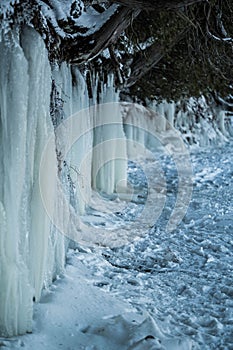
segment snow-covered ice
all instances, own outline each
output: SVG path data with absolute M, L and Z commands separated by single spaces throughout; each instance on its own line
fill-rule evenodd
M 165 173 L 168 199 L 161 216 L 153 228 L 149 230 L 145 236 L 134 242 L 118 248 L 85 247 L 79 246 L 69 251 L 66 274 L 54 283 L 50 289 L 44 291 L 42 301 L 35 306 L 33 334 L 2 341 L 6 348 L 45 349 L 112 349 L 185 349 L 233 349 L 233 307 L 232 268 L 233 264 L 232 213 L 232 144 L 225 146 L 192 151 L 191 158 L 194 169 L 194 188 L 193 197 L 186 216 L 178 228 L 169 234 L 164 229 L 174 202 L 178 179 L 174 166 L 167 155 L 161 155 L 160 159 Z M 141 188 L 146 189 L 146 182 L 140 167 L 130 163 L 129 176 L 134 185 L 141 181 Z M 124 208 L 122 216 L 118 214 L 110 216 L 102 212 L 102 217 L 117 227 L 117 217 L 132 220 L 132 206 Z M 88 221 L 94 220 L 94 215 L 90 214 Z M 148 164 L 153 170 L 153 163 Z M 93 225 L 102 224 L 97 221 Z

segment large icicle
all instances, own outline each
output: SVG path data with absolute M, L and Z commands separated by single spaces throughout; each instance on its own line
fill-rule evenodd
M 39 187 L 38 178 L 41 155 L 48 137 L 53 131 L 53 127 L 50 117 L 51 72 L 46 50 L 42 39 L 33 29 L 25 27 L 20 34 L 13 31 L 1 42 L 0 47 L 1 52 L 0 61 L 0 144 L 0 159 L 1 167 L 0 190 L 0 223 L 1 227 L 0 246 L 1 255 L 0 274 L 0 334 L 7 336 L 24 333 L 32 330 L 32 305 L 33 297 L 39 300 L 43 286 L 51 281 L 55 274 L 60 272 L 64 265 L 65 250 L 64 237 L 55 233 L 51 234 L 51 224 L 42 204 Z M 52 196 L 54 196 L 53 185 L 54 180 L 49 177 L 49 168 L 46 185 Z M 53 162 L 56 163 L 55 143 Z
M 71 176 L 75 185 L 78 204 L 80 214 L 83 214 L 90 200 L 91 194 L 91 179 L 93 132 L 93 122 L 89 107 L 90 102 L 88 94 L 86 82 L 79 70 L 74 66 L 72 70 L 73 80 L 72 103 L 73 116 L 72 121 L 74 125 L 73 130 L 77 127 L 79 128 L 79 133 L 81 136 L 73 145 L 70 152 L 70 162 Z
M 0 271 L 0 331 L 1 335 L 11 335 L 23 333 L 31 330 L 32 308 L 32 289 L 29 284 L 28 257 L 29 242 L 28 233 L 29 225 L 27 215 L 27 200 L 24 195 L 26 170 L 26 150 L 27 128 L 28 88 L 29 81 L 28 70 L 28 63 L 24 56 L 22 49 L 18 44 L 19 40 L 17 33 L 11 31 L 11 37 L 1 42 L 0 47 L 0 90 L 1 142 L 0 150 L 1 168 L 0 198 L 1 204 L 1 227 L 2 229 L 0 241 L 1 258 Z
M 55 131 L 56 137 L 56 144 L 59 155 L 62 169 L 65 161 L 68 176 L 72 182 L 73 189 L 69 195 L 76 198 L 71 199 L 71 203 L 80 214 L 84 213 L 86 205 L 87 205 L 91 194 L 91 165 L 92 157 L 93 129 L 92 116 L 89 109 L 90 102 L 88 94 L 87 87 L 84 77 L 76 67 L 72 67 L 66 63 L 62 63 L 60 67 L 56 67 L 53 71 L 53 76 L 57 92 L 63 106 L 63 110 L 62 119 L 56 121 L 56 125 L 60 125 Z M 70 140 L 75 138 L 75 131 L 78 136 L 73 145 L 70 145 Z M 65 121 L 61 126 L 62 121 Z M 82 163 L 82 169 L 80 168 Z
M 51 229 L 50 218 L 46 215 L 41 198 L 38 178 L 41 156 L 47 140 L 50 135 L 54 133 L 50 115 L 51 72 L 46 50 L 43 41 L 39 35 L 33 30 L 26 28 L 22 34 L 21 42 L 25 56 L 28 62 L 29 84 L 28 109 L 27 151 L 30 155 L 27 160 L 27 165 L 32 172 L 31 175 L 30 183 L 28 184 L 30 171 L 25 178 L 28 185 L 34 185 L 30 188 L 28 187 L 29 193 L 31 193 L 30 214 L 31 224 L 29 242 L 30 240 L 30 260 L 31 280 L 35 295 L 35 299 L 39 300 L 44 283 L 50 283 L 54 275 L 53 270 L 57 271 L 56 264 L 61 264 L 57 260 L 57 256 L 55 252 L 58 246 L 62 245 L 64 248 L 64 237 L 56 233 L 56 238 L 51 239 L 50 235 Z M 47 184 L 47 188 L 51 195 L 54 196 L 53 181 L 50 177 L 49 169 L 48 168 Z M 59 260 L 64 264 L 65 251 L 59 248 L 60 252 Z M 56 163 L 55 148 L 54 144 L 54 157 L 53 162 Z M 53 261 L 50 260 L 52 255 Z
M 102 85 L 102 90 L 100 96 L 100 104 L 96 106 L 96 109 L 93 109 L 94 127 L 93 159 L 92 164 L 92 184 L 93 188 L 105 193 L 110 194 L 117 190 L 124 190 L 127 184 L 127 155 L 125 135 L 123 129 L 123 124 L 122 115 L 120 110 L 119 97 L 119 93 L 115 91 L 112 74 L 108 78 L 107 84 Z

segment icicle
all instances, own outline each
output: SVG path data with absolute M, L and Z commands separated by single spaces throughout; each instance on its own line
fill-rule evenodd
M 166 101 L 163 101 L 163 102 L 159 104 L 153 103 L 149 105 L 149 107 L 163 117 L 161 118 L 160 119 L 160 123 L 157 124 L 157 130 L 163 132 L 161 131 L 165 131 L 166 126 L 166 122 L 165 120 L 166 116 L 165 115 Z
M 182 137 L 191 145 L 195 144 L 203 147 L 219 143 L 220 142 L 226 142 L 230 133 L 226 130 L 225 111 L 217 108 L 213 108 L 213 113 L 208 105 L 204 96 L 197 99 L 191 98 L 185 102 L 185 109 L 184 111 L 180 101 L 175 104 L 174 102 L 168 103 L 166 100 L 158 104 L 154 102 L 148 103 L 149 107 L 157 112 L 168 120 L 171 125 L 181 131 Z M 160 125 L 160 131 L 164 130 L 164 125 Z M 214 118 L 212 114 L 217 115 Z
M 171 125 L 172 126 L 174 126 L 175 112 L 175 103 L 173 102 L 167 103 L 166 101 L 164 110 L 165 114 L 165 117 Z
M 88 205 L 91 195 L 91 178 L 93 133 L 93 123 L 89 108 L 89 102 L 90 104 L 86 83 L 83 76 L 77 68 L 73 68 L 72 72 L 74 81 L 73 86 L 72 98 L 73 114 L 73 123 L 78 124 L 80 130 L 80 134 L 83 134 L 72 147 L 70 151 L 70 159 L 71 175 L 76 189 L 76 193 L 79 209 L 79 213 L 83 214 L 87 205 Z
M 42 204 L 38 179 L 41 156 L 48 137 L 54 132 L 50 116 L 51 71 L 44 43 L 41 37 L 32 29 L 27 27 L 22 30 L 20 36 L 12 32 L 6 40 L 1 43 L 0 70 L 0 131 L 1 135 L 0 160 L 2 171 L 2 175 L 0 179 L 0 221 L 2 226 L 0 241 L 1 258 L 0 271 L 0 333 L 6 337 L 31 331 L 32 323 L 32 305 L 33 297 L 39 300 L 43 286 L 50 283 L 55 274 L 62 272 L 65 256 L 65 246 L 64 237 L 56 232 L 51 235 L 51 223 Z M 54 179 L 50 179 L 48 166 L 46 184 L 55 204 L 53 186 Z M 54 143 L 53 160 L 56 166 L 56 156 Z
M 138 104 L 124 103 L 123 106 L 125 110 L 124 119 L 124 128 L 127 139 L 131 140 L 135 142 L 135 148 L 139 144 L 143 146 L 145 153 L 147 149 L 151 150 L 155 150 L 162 145 L 159 140 L 155 135 L 159 133 L 161 135 L 165 133 L 166 125 L 166 121 L 161 115 L 156 112 L 152 114 L 152 109 L 144 107 Z M 132 147 L 132 143 L 129 149 L 128 147 L 127 153 L 130 159 L 132 155 L 130 149 Z M 133 154 L 135 152 L 132 150 Z
M 219 128 L 221 132 L 224 136 L 229 136 L 226 130 L 225 125 L 225 112 L 224 110 L 220 110 L 218 111 L 217 109 L 217 120 Z
M 26 148 L 27 128 L 28 88 L 29 77 L 28 74 L 28 65 L 21 48 L 18 43 L 18 36 L 12 31 L 10 40 L 3 41 L 0 45 L 1 54 L 0 59 L 0 102 L 1 132 L 0 161 L 2 168 L 2 173 L 0 186 L 1 202 L 1 226 L 3 230 L 1 233 L 1 265 L 0 283 L 1 287 L 0 292 L 0 333 L 3 335 L 9 335 L 20 334 L 31 330 L 32 312 L 32 290 L 29 285 L 29 275 L 27 266 L 28 260 L 28 252 L 29 242 L 27 232 L 28 227 L 26 205 L 24 196 L 26 169 Z
M 122 115 L 120 111 L 119 94 L 114 88 L 113 75 L 109 75 L 107 84 L 102 85 L 102 90 L 100 94 L 100 104 L 93 110 L 94 126 L 93 160 L 92 163 L 92 184 L 94 189 L 110 194 L 117 190 L 117 185 L 123 188 L 126 186 L 127 178 L 127 166 L 126 143 L 125 135 L 123 129 Z

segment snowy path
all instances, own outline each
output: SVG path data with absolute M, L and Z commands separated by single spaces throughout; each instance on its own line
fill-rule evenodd
M 175 170 L 164 155 L 161 159 L 166 169 L 168 201 L 160 219 L 145 237 L 124 247 L 111 249 L 107 248 L 79 249 L 70 253 L 66 276 L 54 283 L 50 291 L 45 292 L 42 302 L 35 307 L 34 333 L 8 341 L 2 340 L 3 348 L 12 348 L 61 350 L 143 350 L 168 349 L 174 350 L 209 349 L 228 350 L 233 349 L 233 237 L 232 204 L 233 190 L 232 145 L 219 148 L 193 152 L 192 157 L 194 172 L 194 187 L 193 198 L 185 219 L 175 231 L 168 233 L 163 229 L 174 202 L 177 181 Z

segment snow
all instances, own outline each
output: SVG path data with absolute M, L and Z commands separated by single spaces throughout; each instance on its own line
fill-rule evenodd
M 68 264 L 65 275 L 54 283 L 49 290 L 43 292 L 41 302 L 35 307 L 34 326 L 34 330 L 33 334 L 28 335 L 16 338 L 2 340 L 5 349 L 17 349 L 22 347 L 26 350 L 33 349 L 41 350 L 45 348 L 50 350 L 61 349 L 99 350 L 106 349 L 112 350 L 127 349 L 157 349 L 186 350 L 191 349 L 191 341 L 182 337 L 171 339 L 161 327 L 162 323 L 158 323 L 145 311 L 138 311 L 128 303 L 117 297 L 110 295 L 96 286 L 93 286 L 93 276 L 83 263 L 78 252 L 70 251 L 69 256 Z M 92 254 L 85 252 L 85 259 L 90 259 Z
M 2 0 L 0 6 L 0 10 L 2 11 L 0 11 L 4 19 L 7 18 L 7 17 L 9 14 L 13 14 L 14 11 L 14 7 L 18 2 L 19 4 L 19 0 L 14 0 L 10 1 L 10 3 L 9 4 L 9 0 Z M 2 21 L 1 26 L 3 26 L 5 25 L 4 21 Z
M 74 17 L 72 12 L 72 3 L 67 1 L 61 0 L 50 0 L 48 5 L 43 2 L 40 3 L 43 15 L 52 23 L 53 27 L 59 35 L 59 36 L 63 38 L 67 36 L 69 37 L 73 36 L 74 38 L 77 36 L 82 37 L 86 37 L 91 35 L 100 29 L 109 19 L 112 16 L 118 11 L 119 5 L 113 4 L 102 13 L 96 12 L 93 8 L 89 7 L 85 8 L 85 7 L 82 1 L 78 1 L 76 7 Z M 65 26 L 61 27 L 59 24 L 59 21 L 68 22 L 66 21 L 71 20 L 74 27 L 83 29 L 82 33 L 78 32 L 78 34 L 74 29 L 72 33 L 70 33 L 70 26 L 67 34 Z
M 101 14 L 97 14 L 82 12 L 81 16 L 76 20 L 76 25 L 82 28 L 86 28 L 87 30 L 84 36 L 88 36 L 99 30 L 109 18 L 115 14 L 118 8 L 118 5 L 114 4 L 113 4 Z
M 16 349 L 22 347 L 26 349 L 90 349 L 103 350 L 128 349 L 192 349 L 199 350 L 232 349 L 232 318 L 233 314 L 232 295 L 232 211 L 232 143 L 224 146 L 192 150 L 191 158 L 194 169 L 194 192 L 187 215 L 177 229 L 171 233 L 164 230 L 175 199 L 178 180 L 174 165 L 167 154 L 160 154 L 158 159 L 166 173 L 167 202 L 162 214 L 155 226 L 141 238 L 118 248 L 76 246 L 76 250 L 69 250 L 65 274 L 48 289 L 44 291 L 41 302 L 35 306 L 33 329 L 32 334 L 9 340 L 1 339 L 6 348 Z M 136 187 L 136 178 L 142 186 L 144 179 L 143 172 L 139 170 L 139 165 L 131 164 L 129 170 L 129 179 Z M 152 172 L 156 172 L 158 163 L 148 159 L 143 159 Z M 132 207 L 128 206 L 122 213 L 124 220 L 130 219 Z M 108 221 L 109 217 L 102 212 L 103 220 Z M 101 222 L 94 223 L 101 226 Z
M 166 167 L 168 202 L 154 228 L 142 238 L 124 246 L 113 249 L 105 248 L 86 248 L 78 247 L 76 252 L 71 252 L 68 271 L 78 265 L 78 270 L 73 273 L 80 278 L 84 271 L 88 286 L 82 281 L 85 291 L 85 300 L 78 304 L 80 315 L 84 315 L 80 327 L 88 337 L 80 346 L 100 349 L 131 349 L 161 349 L 161 341 L 165 349 L 230 349 L 232 345 L 232 317 L 233 313 L 232 296 L 232 189 L 232 144 L 224 146 L 206 149 L 193 150 L 191 156 L 194 167 L 194 193 L 187 215 L 178 228 L 170 234 L 164 230 L 175 197 L 177 182 L 174 166 L 167 155 L 160 155 L 160 160 Z M 106 314 L 101 314 L 91 298 L 90 305 L 91 320 L 86 317 L 90 314 L 86 311 L 89 292 L 94 286 L 103 292 L 100 302 L 101 311 L 106 310 Z M 153 173 L 157 167 L 157 163 L 147 160 L 148 166 Z M 70 345 L 71 338 L 67 337 L 67 348 L 78 348 L 79 344 L 77 339 L 75 345 Z M 130 169 L 130 179 L 134 178 L 135 167 Z M 125 220 L 130 217 L 130 207 L 128 207 L 125 216 Z M 143 183 L 143 176 L 138 171 L 139 182 Z M 125 306 L 119 306 L 119 300 L 124 301 Z M 72 332 L 80 340 L 83 336 Z M 63 281 L 69 285 L 69 276 Z M 69 296 L 63 296 L 67 300 L 71 300 Z M 24 345 L 31 347 L 30 341 Z M 75 291 L 80 289 L 73 284 Z M 69 289 L 65 287 L 64 294 Z M 137 320 L 137 325 L 131 321 Z M 75 283 L 76 277 L 71 282 Z M 126 328 L 127 338 L 124 332 Z M 148 337 L 152 335 L 155 339 Z

